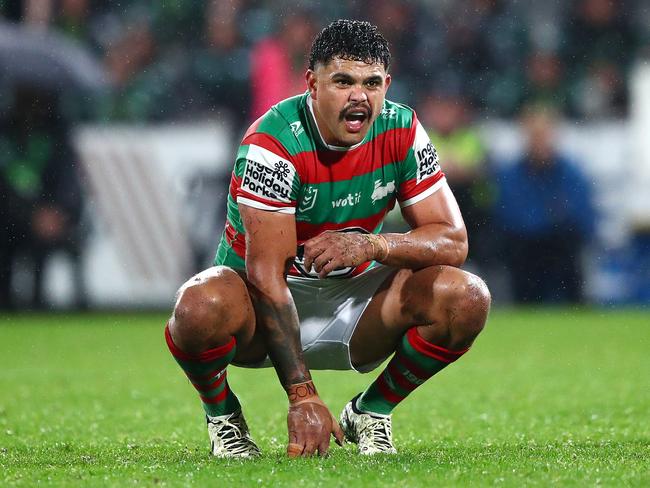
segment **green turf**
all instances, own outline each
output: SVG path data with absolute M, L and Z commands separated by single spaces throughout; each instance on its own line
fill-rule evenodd
M 284 456 L 286 401 L 272 370 L 254 371 L 230 368 L 229 381 L 243 402 L 251 430 L 266 455 L 258 461 L 226 462 L 209 458 L 207 437 L 199 404 L 190 386 L 165 349 L 162 332 L 164 316 L 143 314 L 80 315 L 0 315 L 0 485 L 117 486 L 143 485 L 178 486 L 402 486 L 597 486 L 650 486 L 650 312 L 644 311 L 541 310 L 494 311 L 484 333 L 467 356 L 416 391 L 395 413 L 393 430 L 399 456 L 361 459 L 350 445 L 343 449 L 333 446 L 330 458 L 288 461 Z M 375 376 L 317 371 L 314 378 L 325 401 L 337 415 L 347 400 Z

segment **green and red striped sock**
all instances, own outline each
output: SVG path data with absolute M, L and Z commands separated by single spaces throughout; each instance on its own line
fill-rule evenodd
M 228 384 L 226 367 L 234 358 L 236 351 L 236 341 L 234 337 L 226 344 L 203 352 L 197 355 L 191 355 L 184 352 L 175 345 L 171 337 L 168 327 L 165 327 L 165 336 L 167 345 L 174 358 L 183 370 L 192 384 L 198 392 L 204 409 L 208 416 L 219 416 L 233 413 L 240 409 L 240 404 L 236 396 L 230 389 Z
M 463 355 L 468 350 L 451 351 L 426 341 L 417 331 L 417 327 L 413 327 L 404 335 L 393 357 L 378 378 L 357 398 L 356 407 L 363 412 L 389 415 L 396 406 L 416 388 L 451 363 Z

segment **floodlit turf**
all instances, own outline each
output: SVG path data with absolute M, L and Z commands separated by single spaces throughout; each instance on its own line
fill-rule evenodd
M 253 434 L 265 454 L 262 459 L 248 462 L 223 462 L 208 457 L 208 439 L 197 398 L 165 349 L 162 332 L 164 316 L 149 314 L 63 315 L 17 315 L 0 317 L 0 486 L 22 485 L 99 486 L 335 486 L 358 487 L 395 486 L 586 486 L 650 486 L 650 313 L 646 311 L 495 310 L 488 327 L 467 356 L 416 391 L 395 412 L 393 429 L 398 456 L 360 458 L 351 444 L 343 449 L 333 446 L 329 459 L 288 460 L 284 457 L 286 399 L 271 370 L 254 371 L 230 368 L 230 383 L 241 399 Z M 315 371 L 317 387 L 336 415 L 350 397 L 362 389 L 375 375 Z

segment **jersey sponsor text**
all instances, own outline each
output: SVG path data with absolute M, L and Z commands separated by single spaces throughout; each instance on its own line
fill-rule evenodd
M 333 208 L 337 208 L 350 206 L 354 206 L 360 202 L 362 193 L 360 192 L 356 192 L 353 194 L 349 193 L 346 197 L 331 201 Z
M 422 181 L 432 176 L 440 170 L 437 152 L 423 127 L 418 123 L 416 128 L 416 132 L 413 147 L 417 164 L 416 175 L 416 181 L 418 184 Z
M 417 175 L 417 181 L 418 183 L 425 179 L 430 177 L 439 170 L 439 166 L 437 152 L 430 141 L 422 150 L 417 151 L 416 156 L 418 162 Z
M 242 176 L 241 185 L 242 190 L 257 196 L 271 200 L 278 200 L 284 203 L 289 203 L 292 199 L 292 186 L 295 174 L 295 169 L 292 163 L 265 148 L 251 144 L 246 155 L 246 161 Z
M 247 160 L 246 167 L 242 181 L 242 188 L 247 191 L 256 195 L 271 199 L 278 199 L 286 201 L 290 200 L 291 183 L 288 179 L 288 165 L 282 161 L 278 161 L 274 169 L 265 166 L 253 160 Z

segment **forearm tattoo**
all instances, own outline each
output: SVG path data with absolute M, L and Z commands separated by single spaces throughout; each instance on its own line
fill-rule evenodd
M 290 404 L 296 404 L 300 403 L 305 400 L 317 395 L 316 388 L 312 381 L 307 381 L 307 382 L 296 384 L 291 385 L 286 388 L 287 393 Z
M 283 386 L 287 387 L 293 385 L 310 381 L 311 377 L 304 362 L 300 337 L 299 322 L 297 312 L 293 303 L 278 305 L 271 302 L 264 297 L 255 296 L 255 300 L 257 320 L 264 337 L 270 358 L 276 370 L 279 379 Z

